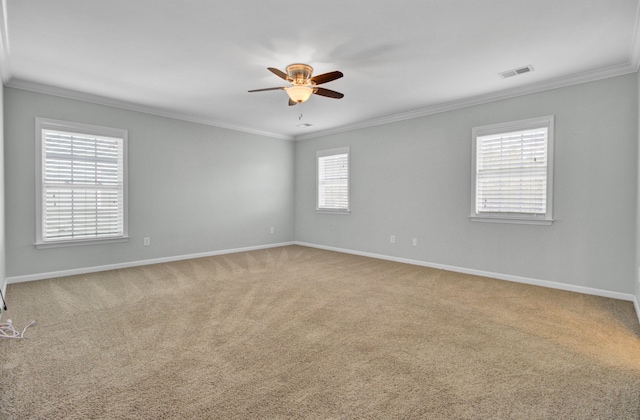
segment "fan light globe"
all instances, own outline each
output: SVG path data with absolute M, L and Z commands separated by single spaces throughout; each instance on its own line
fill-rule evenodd
M 313 91 L 310 87 L 306 86 L 295 85 L 288 88 L 286 88 L 286 92 L 291 100 L 295 102 L 300 103 L 304 102 L 309 99 Z

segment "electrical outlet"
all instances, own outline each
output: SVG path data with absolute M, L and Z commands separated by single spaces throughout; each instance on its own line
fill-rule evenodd
M 413 246 L 417 246 L 417 240 L 418 242 L 417 238 L 413 238 L 412 240 L 412 244 Z
M 391 235 L 390 238 L 390 243 L 393 243 L 391 244 L 395 243 L 396 239 L 395 240 L 395 235 Z
M 271 234 L 275 233 L 275 228 L 273 227 L 270 228 L 270 232 Z
M 144 237 L 144 246 L 149 246 L 150 244 L 150 237 Z

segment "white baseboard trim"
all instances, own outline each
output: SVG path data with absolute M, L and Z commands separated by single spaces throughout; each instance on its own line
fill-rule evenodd
M 636 295 L 549 281 L 510 275 L 422 261 L 366 252 L 320 245 L 297 241 L 279 243 L 239 248 L 176 256 L 134 261 L 129 262 L 89 267 L 28 275 L 7 277 L 0 286 L 3 295 L 6 300 L 6 292 L 8 284 L 39 280 L 104 271 L 190 259 L 258 250 L 285 246 L 296 245 L 368 257 L 462 273 L 551 288 L 580 293 L 611 298 L 633 302 L 637 316 L 640 323 L 640 303 Z
M 295 244 L 297 245 L 332 251 L 351 254 L 385 260 L 421 266 L 468 274 L 515 282 L 580 293 L 622 300 L 635 302 L 635 306 L 640 322 L 640 309 L 636 297 L 632 294 L 611 291 L 600 289 L 536 279 L 472 269 L 461 267 L 432 263 L 424 261 L 396 257 L 384 255 L 326 246 L 296 241 Z
M 82 274 L 126 268 L 147 265 L 199 258 L 220 255 L 251 251 L 285 246 L 294 245 L 294 242 L 279 243 L 239 248 L 176 256 L 134 261 L 128 262 L 66 270 L 28 275 L 7 277 L 6 282 L 8 284 L 33 281 Z

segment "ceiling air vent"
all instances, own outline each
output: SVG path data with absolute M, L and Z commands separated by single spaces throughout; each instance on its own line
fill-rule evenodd
M 499 73 L 502 78 L 506 78 L 514 76 L 533 71 L 534 70 L 532 66 L 530 65 L 528 66 L 527 66 L 511 70 Z

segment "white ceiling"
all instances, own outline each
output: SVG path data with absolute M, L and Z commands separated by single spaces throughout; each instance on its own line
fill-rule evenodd
M 283 138 L 301 139 L 435 112 L 636 71 L 640 60 L 638 32 L 639 0 L 325 0 L 316 2 L 271 0 L 3 0 L 0 72 L 6 85 Z M 346 94 L 339 100 L 314 95 L 308 102 L 289 108 L 285 91 L 247 93 L 251 89 L 285 86 L 267 67 L 283 68 L 296 61 L 312 65 L 315 75 L 340 69 L 345 77 L 322 86 Z M 498 73 L 531 64 L 535 71 L 503 80 Z M 297 126 L 302 123 L 313 124 L 305 129 Z

